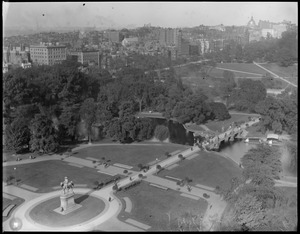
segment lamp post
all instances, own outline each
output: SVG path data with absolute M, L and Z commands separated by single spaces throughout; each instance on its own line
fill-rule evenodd
M 15 174 L 15 178 L 16 184 L 17 186 L 17 169 L 18 168 L 14 167 Z

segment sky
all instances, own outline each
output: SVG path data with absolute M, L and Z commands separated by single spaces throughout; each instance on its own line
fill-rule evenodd
M 252 15 L 257 24 L 259 20 L 268 20 L 271 22 L 280 22 L 287 20 L 297 24 L 298 20 L 298 2 L 81 2 L 18 2 L 12 3 L 2 2 L 3 6 L 3 15 L 4 27 L 61 27 L 69 26 L 82 27 L 119 27 L 134 26 L 139 27 L 149 23 L 153 26 L 168 27 L 192 27 L 201 25 L 205 25 L 209 26 L 222 24 L 226 26 L 237 25 L 246 25 Z

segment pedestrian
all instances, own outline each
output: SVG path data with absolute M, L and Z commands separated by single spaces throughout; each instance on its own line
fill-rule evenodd
M 109 197 L 109 202 L 111 202 L 111 197 Z
M 213 205 L 210 205 L 210 210 L 212 206 Z

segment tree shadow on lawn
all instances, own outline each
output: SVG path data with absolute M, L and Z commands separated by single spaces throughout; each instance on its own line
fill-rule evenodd
M 74 198 L 75 203 L 80 204 L 81 203 L 89 197 L 92 192 L 94 192 L 93 188 L 92 190 L 91 190 L 79 197 L 75 199 Z

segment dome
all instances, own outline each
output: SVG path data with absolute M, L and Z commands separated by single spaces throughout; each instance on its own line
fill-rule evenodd
M 247 27 L 251 28 L 255 28 L 256 26 L 256 24 L 253 18 L 253 16 L 252 16 L 250 21 L 248 22 Z

